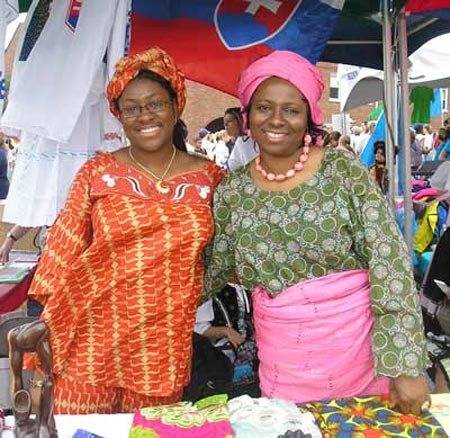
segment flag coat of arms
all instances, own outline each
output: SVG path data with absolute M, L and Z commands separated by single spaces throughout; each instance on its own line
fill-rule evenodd
M 344 4 L 344 0 L 173 0 L 153 2 L 145 0 L 132 0 L 130 55 L 156 45 L 166 50 L 173 58 L 189 79 L 199 82 L 235 96 L 240 72 L 253 60 L 274 50 L 290 50 L 300 54 L 314 63 L 318 61 L 333 30 Z

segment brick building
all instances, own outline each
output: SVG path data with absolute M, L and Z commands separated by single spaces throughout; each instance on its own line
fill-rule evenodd
M 187 124 L 191 133 L 189 137 L 191 141 L 200 128 L 216 118 L 221 116 L 225 108 L 239 105 L 239 101 L 234 97 L 194 82 L 188 80 L 188 93 L 187 106 L 183 117 Z M 318 65 L 323 75 L 325 87 L 321 102 L 325 123 L 331 124 L 333 114 L 340 114 L 340 105 L 337 94 L 338 93 L 336 76 L 337 64 L 327 63 L 319 63 Z M 349 114 L 352 119 L 359 122 L 366 120 L 368 115 L 374 110 L 374 104 L 369 105 L 365 105 L 350 111 Z

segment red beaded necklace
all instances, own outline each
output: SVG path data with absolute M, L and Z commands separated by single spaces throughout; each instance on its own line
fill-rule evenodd
M 260 154 L 255 158 L 255 168 L 263 177 L 269 181 L 281 182 L 293 177 L 296 173 L 302 170 L 309 157 L 310 145 L 312 141 L 311 137 L 308 133 L 304 138 L 304 144 L 300 155 L 298 160 L 295 164 L 293 168 L 289 169 L 285 174 L 276 174 L 272 172 L 266 170 L 262 167 Z

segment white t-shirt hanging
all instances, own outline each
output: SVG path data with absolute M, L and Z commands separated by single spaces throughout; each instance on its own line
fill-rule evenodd
M 87 97 L 95 76 L 104 58 L 116 17 L 116 11 L 119 0 L 59 0 L 52 2 L 48 19 L 40 35 L 26 60 L 17 60 L 15 64 L 14 83 L 10 92 L 8 106 L 2 118 L 2 126 L 18 129 L 57 141 L 65 142 L 69 140 Z M 27 34 L 22 41 L 26 42 Z

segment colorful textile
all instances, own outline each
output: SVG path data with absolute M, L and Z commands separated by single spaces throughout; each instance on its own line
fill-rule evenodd
M 55 373 L 64 378 L 79 379 L 90 385 L 123 388 L 152 397 L 167 397 L 178 392 L 189 381 L 192 332 L 196 310 L 203 283 L 203 251 L 212 236 L 213 223 L 210 205 L 214 188 L 222 177 L 222 171 L 213 163 L 208 162 L 203 169 L 183 173 L 166 180 L 172 191 L 164 196 L 158 192 L 153 181 L 133 167 L 117 161 L 111 154 L 102 153 L 85 163 L 75 179 L 65 207 L 52 228 L 30 291 L 31 296 L 46 303 L 42 317 L 49 327 Z
M 375 378 L 371 340 L 373 317 L 370 308 L 370 291 L 367 271 L 360 270 L 333 274 L 310 280 L 300 282 L 272 298 L 260 287 L 253 292 L 253 303 L 256 338 L 258 348 L 260 385 L 263 396 L 283 399 L 298 403 L 359 395 L 369 395 L 389 393 L 389 378 Z
M 320 428 L 324 438 L 427 438 L 447 438 L 447 435 L 435 418 L 428 412 L 419 417 L 411 415 L 405 415 L 395 410 L 389 408 L 389 398 L 385 396 L 374 396 L 372 397 L 356 397 L 348 399 L 332 400 L 309 404 L 300 405 L 300 409 L 305 409 L 313 413 Z
M 144 408 L 134 414 L 132 427 L 128 438 L 233 438 L 233 433 L 226 403 L 227 396 L 221 395 L 216 395 L 200 400 L 194 404 L 187 402 L 182 402 L 157 408 Z
M 131 56 L 124 57 L 117 63 L 115 72 L 107 87 L 107 95 L 111 111 L 117 118 L 120 114 L 115 101 L 120 97 L 123 91 L 130 81 L 136 77 L 141 70 L 148 70 L 158 74 L 168 81 L 173 89 L 176 93 L 178 115 L 182 115 L 186 102 L 186 89 L 183 71 L 179 70 L 170 56 L 163 50 L 158 47 L 152 47 L 144 52 Z
M 119 388 L 96 385 L 90 385 L 76 379 L 66 379 L 56 376 L 54 391 L 55 396 L 54 413 L 59 414 L 84 415 L 93 413 L 98 414 L 106 414 L 134 412 L 144 406 L 158 406 L 178 402 L 182 396 L 182 391 L 177 392 L 166 397 L 156 397 L 148 396 L 131 391 L 125 388 Z
M 376 186 L 365 167 L 350 152 L 326 147 L 321 166 L 312 178 L 288 191 L 262 191 L 252 182 L 249 166 L 240 168 L 226 177 L 218 187 L 214 196 L 214 211 L 216 228 L 213 251 L 206 276 L 205 299 L 218 293 L 235 271 L 242 285 L 250 291 L 261 285 L 272 297 L 300 281 L 340 272 L 362 269 L 368 269 L 371 288 L 371 306 L 374 317 L 372 344 L 375 361 L 376 376 L 394 377 L 400 374 L 419 375 L 428 363 L 421 315 L 408 250 L 383 194 Z
M 438 222 L 438 216 L 437 211 L 439 203 L 433 203 L 427 207 L 416 232 L 414 235 L 414 248 L 419 254 L 425 251 L 429 247 L 432 242 L 433 238 L 435 234 L 435 230 Z
M 319 103 L 324 87 L 322 76 L 320 70 L 306 59 L 294 52 L 283 50 L 273 52 L 268 55 L 258 59 L 248 66 L 242 73 L 239 80 L 238 89 L 238 96 L 244 109 L 248 106 L 253 95 L 258 86 L 267 79 L 274 76 L 287 80 L 291 83 L 301 92 L 308 102 L 313 122 L 319 126 L 323 124 L 323 114 L 321 109 Z
M 228 408 L 230 413 L 230 417 L 235 438 L 273 438 L 281 436 L 289 430 L 293 432 L 300 431 L 306 436 L 313 438 L 322 438 L 322 434 L 315 422 L 313 415 L 308 412 L 301 412 L 294 403 L 284 400 L 263 398 L 252 398 L 246 394 L 232 399 L 228 403 Z

